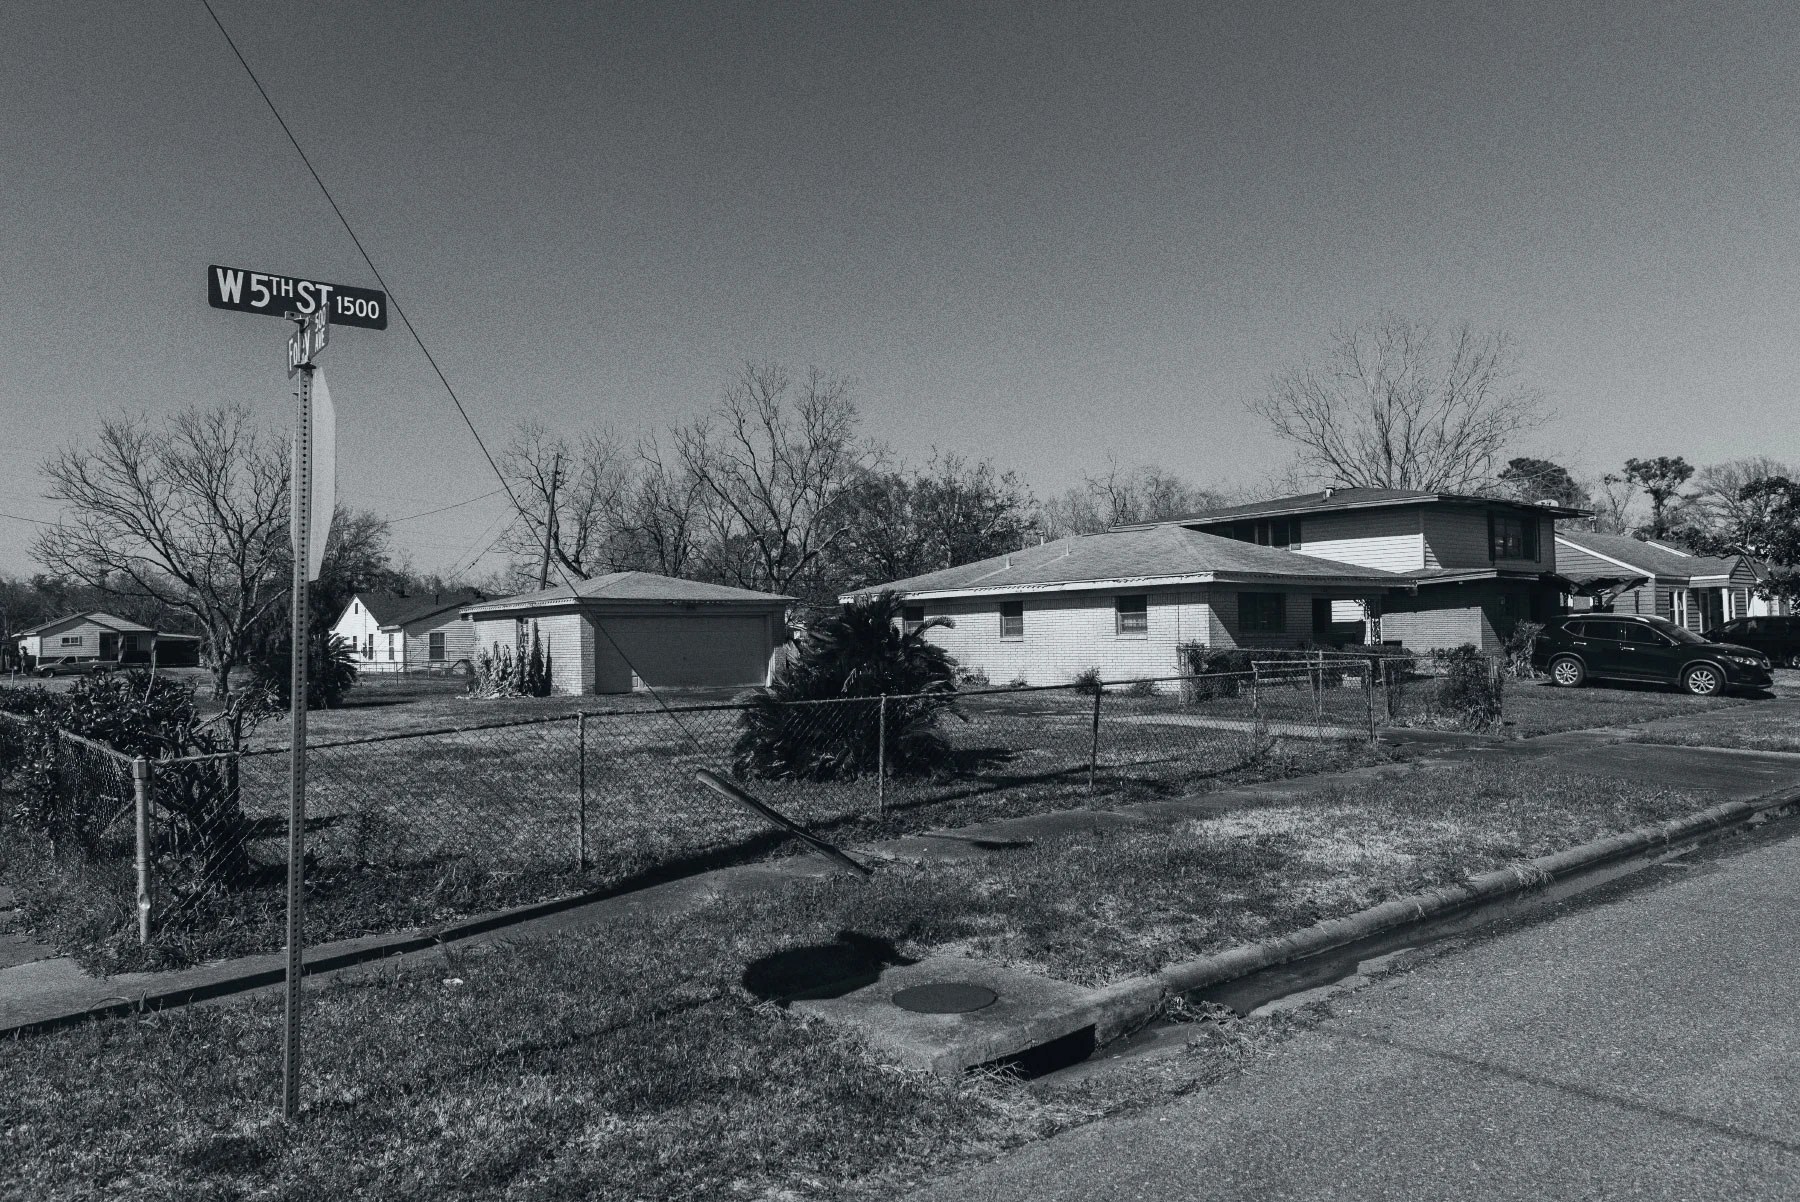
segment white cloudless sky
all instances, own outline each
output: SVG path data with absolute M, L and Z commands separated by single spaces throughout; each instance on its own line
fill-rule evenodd
M 1383 310 L 1510 331 L 1557 416 L 1521 448 L 1596 474 L 1632 455 L 1683 454 L 1696 464 L 1756 453 L 1800 460 L 1796 288 L 1800 286 L 1800 6 L 1709 4 L 663 4 L 311 3 L 297 7 L 214 1 L 496 451 L 518 419 L 646 432 L 703 413 L 746 358 L 854 376 L 868 432 L 916 462 L 938 445 L 1018 470 L 1045 496 L 1106 463 L 1156 463 L 1214 487 L 1253 483 L 1288 457 L 1243 406 L 1274 372 L 1319 353 L 1332 326 Z M 37 467 L 55 447 L 88 438 L 107 415 L 240 399 L 285 428 L 284 322 L 207 308 L 204 270 L 212 262 L 370 286 L 375 283 L 199 3 L 11 2 L 0 8 L 0 513 L 0 572 L 29 573 L 30 519 L 54 519 Z M 323 360 L 339 405 L 341 498 L 396 519 L 492 491 L 491 473 L 417 348 L 397 325 L 382 333 L 336 327 Z M 425 570 L 468 561 L 505 516 L 503 496 L 395 526 L 395 544 Z

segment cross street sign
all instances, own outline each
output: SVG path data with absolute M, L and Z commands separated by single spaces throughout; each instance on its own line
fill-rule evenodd
M 301 278 L 215 266 L 208 267 L 208 297 L 211 307 L 280 317 L 291 311 L 307 317 L 320 307 L 327 310 L 330 323 L 382 330 L 387 329 L 387 298 L 381 290 L 325 283 Z
M 315 309 L 288 340 L 288 375 L 291 379 L 302 366 L 310 366 L 315 356 L 327 346 L 329 324 L 322 309 Z

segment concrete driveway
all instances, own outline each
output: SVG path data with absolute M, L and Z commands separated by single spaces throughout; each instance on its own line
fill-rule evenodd
M 1790 1199 L 1800 1197 L 1800 860 L 1800 837 L 1738 839 L 1542 921 L 1492 937 L 1332 1002 L 1333 1015 L 1239 1077 L 1197 1095 L 1035 1145 L 913 1195 L 919 1202 L 1208 1199 Z

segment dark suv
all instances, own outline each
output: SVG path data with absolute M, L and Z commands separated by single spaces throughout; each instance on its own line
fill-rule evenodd
M 1532 662 L 1559 686 L 1575 688 L 1591 678 L 1658 682 L 1677 685 L 1698 696 L 1716 695 L 1730 688 L 1757 688 L 1771 685 L 1770 663 L 1762 653 L 1749 647 L 1711 641 L 1665 619 L 1631 615 L 1596 614 L 1571 616 L 1552 622 L 1534 642 Z
M 1706 632 L 1707 639 L 1749 647 L 1764 654 L 1775 664 L 1800 668 L 1800 616 L 1755 616 L 1735 619 Z

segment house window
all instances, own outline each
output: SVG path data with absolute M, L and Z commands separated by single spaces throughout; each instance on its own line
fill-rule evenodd
M 1299 520 L 1291 518 L 1277 518 L 1242 521 L 1220 531 L 1235 540 L 1281 548 L 1288 548 L 1300 542 Z
M 921 628 L 925 621 L 924 606 L 907 605 L 902 607 L 902 625 L 904 634 L 912 634 Z
M 432 661 L 443 661 L 446 657 L 445 636 L 444 632 L 431 632 L 428 636 L 428 658 Z
M 1023 601 L 1008 601 L 1000 603 L 999 611 L 1000 621 L 1000 638 L 1007 640 L 1022 640 L 1024 635 Z
M 1491 560 L 1512 559 L 1536 560 L 1538 556 L 1537 538 L 1538 524 L 1535 518 L 1529 519 L 1519 516 L 1490 514 Z
M 60 637 L 60 645 L 65 647 L 76 646 L 81 646 L 83 643 L 83 636 L 79 635 L 65 635 Z
M 363 656 L 366 660 L 374 660 L 374 637 L 372 632 L 365 634 L 365 640 Z
M 1147 596 L 1139 594 L 1115 597 L 1116 634 L 1122 637 L 1147 637 Z
M 1278 634 L 1286 632 L 1285 593 L 1238 593 L 1239 626 L 1242 633 L 1251 634 Z
M 387 643 L 387 659 L 391 662 L 395 660 L 395 633 L 389 632 L 386 637 Z

